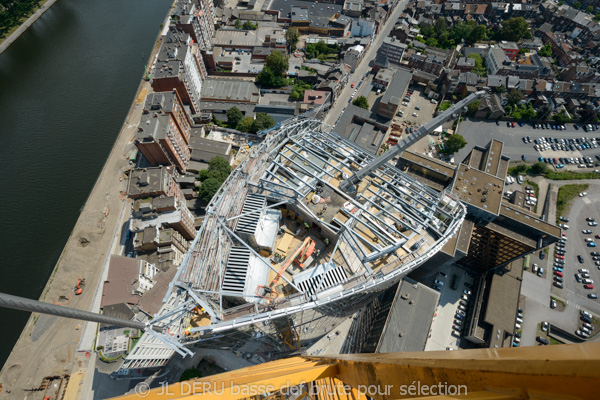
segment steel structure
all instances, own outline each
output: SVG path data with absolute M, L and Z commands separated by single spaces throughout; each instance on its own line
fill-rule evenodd
M 149 399 L 239 399 L 246 398 L 279 399 L 291 398 L 302 399 L 382 399 L 399 398 L 444 399 L 467 398 L 471 400 L 582 399 L 597 399 L 600 376 L 600 342 L 587 344 L 450 351 L 340 355 L 328 357 L 296 357 L 262 364 L 204 378 L 177 383 L 151 390 L 142 390 L 135 394 L 119 397 L 120 400 Z
M 323 110 L 316 109 L 264 133 L 264 140 L 252 148 L 249 154 L 228 178 L 208 206 L 205 219 L 173 281 L 157 316 L 167 326 L 170 339 L 185 346 L 214 346 L 236 349 L 255 342 L 268 351 L 285 353 L 310 344 L 327 333 L 334 325 L 437 253 L 458 230 L 466 214 L 466 208 L 449 192 L 437 192 L 385 162 L 372 167 L 375 157 L 353 143 L 329 131 L 314 116 Z M 163 367 L 176 350 L 155 334 L 145 334 L 123 363 L 120 373 L 126 377 L 131 370 Z M 290 267 L 268 294 L 262 291 L 280 271 L 284 262 L 308 236 L 315 242 L 315 256 L 307 259 L 305 271 Z M 348 196 L 340 187 L 339 183 L 361 170 L 361 181 L 354 196 Z M 191 303 L 194 307 L 181 307 Z
M 473 102 L 487 95 L 487 91 L 477 91 L 456 103 L 446 110 L 442 112 L 413 133 L 405 136 L 392 148 L 362 168 L 340 184 L 340 188 L 348 193 L 355 193 L 357 186 L 364 177 L 368 176 L 374 170 L 387 163 L 406 149 L 426 135 L 450 119 L 456 119 L 461 112 L 466 111 L 466 107 Z

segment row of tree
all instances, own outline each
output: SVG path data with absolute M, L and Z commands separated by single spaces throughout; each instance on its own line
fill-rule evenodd
M 256 133 L 260 131 L 268 129 L 272 127 L 276 124 L 273 118 L 269 115 L 265 113 L 256 113 L 255 118 L 249 117 L 244 117 L 243 113 L 238 108 L 234 106 L 227 111 L 227 126 L 232 129 L 236 129 L 243 132 Z
M 28 17 L 40 6 L 41 0 L 26 0 L 12 1 L 4 0 L 0 2 L 0 37 L 4 37 L 8 31 L 15 27 L 20 25 L 25 17 Z
M 447 49 L 463 42 L 469 43 L 473 43 L 489 39 L 498 41 L 503 40 L 516 41 L 532 37 L 527 21 L 522 17 L 510 18 L 503 22 L 500 30 L 496 31 L 489 31 L 486 25 L 478 25 L 472 20 L 459 22 L 451 27 L 447 27 L 447 22 L 445 18 L 437 18 L 433 25 L 422 25 L 420 28 L 420 36 L 416 38 L 429 46 Z

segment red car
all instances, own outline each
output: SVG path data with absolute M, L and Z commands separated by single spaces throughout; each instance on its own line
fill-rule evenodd
M 563 277 L 563 273 L 562 273 L 559 271 L 554 271 L 554 275 L 561 277 Z
M 586 289 L 594 289 L 594 285 L 592 284 L 585 284 L 584 287 Z
M 512 122 L 512 126 L 513 128 L 516 127 L 516 123 L 514 122 Z
M 600 235 L 595 235 L 595 239 L 596 238 L 600 239 Z
M 564 256 L 562 255 L 556 255 L 556 258 L 563 260 L 564 260 Z

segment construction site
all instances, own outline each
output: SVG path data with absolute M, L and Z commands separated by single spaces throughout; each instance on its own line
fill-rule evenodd
M 275 358 L 294 353 L 312 344 L 382 291 L 398 283 L 401 278 L 436 254 L 458 231 L 466 214 L 466 207 L 449 191 L 436 191 L 398 170 L 386 162 L 398 153 L 390 150 L 382 160 L 325 128 L 319 120 L 308 118 L 287 120 L 283 125 L 265 135 L 223 185 L 208 207 L 205 220 L 175 277 L 158 317 L 152 323 L 169 327 L 167 336 L 148 331 L 125 360 L 119 372 L 123 377 L 146 368 L 150 372 L 165 365 L 176 351 L 183 357 L 193 345 L 257 353 Z M 429 126 L 405 140 L 412 142 L 428 132 Z M 452 116 L 451 110 L 442 119 Z

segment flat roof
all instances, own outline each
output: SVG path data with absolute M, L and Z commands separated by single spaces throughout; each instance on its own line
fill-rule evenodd
M 131 196 L 138 196 L 165 190 L 166 191 L 166 183 L 172 177 L 168 169 L 173 167 L 158 166 L 160 167 L 153 167 L 141 169 L 135 169 L 131 171 L 129 176 L 128 195 Z
M 430 328 L 439 298 L 438 292 L 422 284 L 405 277 L 401 281 L 398 287 L 376 350 L 377 353 L 384 353 L 414 351 L 424 351 Z
M 401 155 L 401 157 L 408 161 L 447 176 L 451 178 L 454 176 L 456 168 L 440 160 L 417 153 L 411 151 L 405 150 Z
M 259 98 L 259 91 L 258 87 L 254 82 L 245 80 L 210 78 L 206 78 L 202 87 L 201 96 L 202 100 L 222 100 L 255 103 L 257 103 Z
M 458 168 L 453 184 L 452 191 L 459 196 L 461 200 L 471 205 L 485 210 L 498 216 L 502 198 L 502 193 L 504 184 L 504 180 L 461 163 Z
M 500 213 L 505 216 L 518 221 L 533 228 L 540 230 L 557 238 L 561 238 L 561 229 L 555 225 L 551 224 L 540 219 L 536 215 L 517 207 L 503 199 Z
M 457 244 L 456 249 L 466 254 L 468 253 L 470 243 L 473 229 L 474 229 L 475 224 L 472 220 L 465 219 L 462 225 L 458 235 Z
M 306 8 L 309 20 L 311 21 L 316 19 L 325 17 L 328 19 L 335 14 L 342 14 L 343 6 L 339 4 L 325 3 L 301 0 L 272 0 L 268 6 L 268 10 L 276 11 L 280 11 L 280 18 L 292 18 L 291 13 L 292 7 L 297 7 Z
M 380 101 L 385 104 L 389 104 L 392 97 L 400 98 L 405 92 L 412 79 L 412 72 L 408 70 L 402 68 L 398 68 L 395 73 L 389 85 Z
M 229 151 L 231 147 L 231 143 L 227 142 L 223 142 L 205 138 L 198 135 L 194 135 L 192 134 L 190 138 L 190 142 L 189 146 L 195 150 L 200 150 L 206 152 L 224 155 L 228 155 Z
M 512 335 L 514 331 L 515 322 L 519 299 L 523 269 L 522 266 L 523 260 L 509 264 L 509 269 L 505 274 L 494 273 L 491 279 L 488 298 L 484 317 L 483 321 L 493 326 L 493 330 L 490 334 L 490 347 L 494 347 L 495 343 L 501 348 L 504 334 L 500 333 L 500 340 L 496 337 L 498 328 L 499 329 Z

